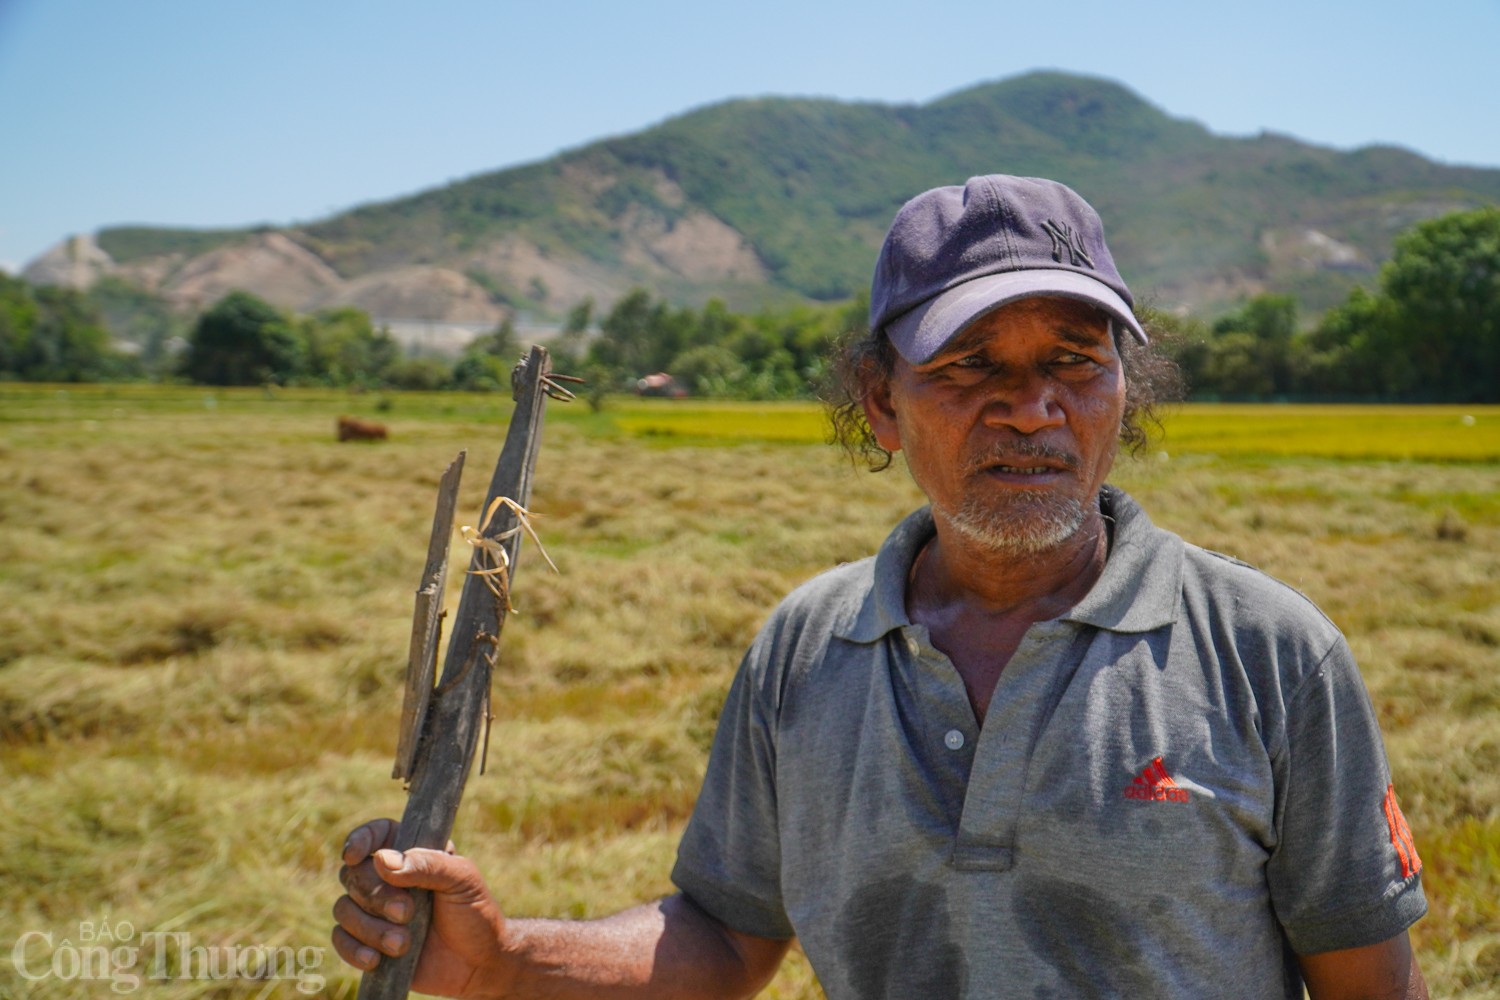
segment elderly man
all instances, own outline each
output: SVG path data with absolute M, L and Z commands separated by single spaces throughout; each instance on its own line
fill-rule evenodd
M 1242 564 L 1195 547 L 1160 529 L 1107 479 L 1120 439 L 1140 436 L 1135 417 L 1156 368 L 1093 209 L 1066 186 L 1038 179 L 990 176 L 921 194 L 897 214 L 875 268 L 869 334 L 844 356 L 849 395 L 835 411 L 836 427 L 877 460 L 899 450 L 930 505 L 900 523 L 875 557 L 829 571 L 799 588 L 775 611 L 745 658 L 723 711 L 701 794 L 672 872 L 679 894 L 597 922 L 505 920 L 468 860 L 431 851 L 391 852 L 389 820 L 356 829 L 345 848 L 335 948 L 361 969 L 405 949 L 406 886 L 435 890 L 435 920 L 418 968 L 417 990 L 461 996 L 749 996 L 766 983 L 796 936 L 830 997 L 1301 997 L 1426 997 L 1406 929 L 1425 912 L 1418 857 L 1394 796 L 1377 724 L 1345 641 L 1301 595 Z

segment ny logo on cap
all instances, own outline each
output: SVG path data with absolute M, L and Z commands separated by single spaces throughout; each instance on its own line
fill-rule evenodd
M 1052 256 L 1055 261 L 1061 263 L 1063 250 L 1067 249 L 1070 265 L 1075 267 L 1081 264 L 1095 270 L 1095 265 L 1083 245 L 1081 235 L 1065 223 L 1059 224 L 1048 218 L 1042 225 L 1052 239 Z

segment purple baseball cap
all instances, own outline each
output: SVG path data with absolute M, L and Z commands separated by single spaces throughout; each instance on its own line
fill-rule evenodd
M 1133 313 L 1133 300 L 1105 244 L 1102 222 L 1092 207 L 1070 188 L 1046 179 L 990 175 L 970 178 L 964 186 L 933 188 L 906 203 L 894 219 L 876 262 L 870 305 L 871 327 L 884 330 L 901 355 L 911 363 L 924 363 L 975 320 L 1008 303 L 1033 296 L 1055 296 L 1083 301 L 1101 309 L 1144 344 L 1148 338 Z

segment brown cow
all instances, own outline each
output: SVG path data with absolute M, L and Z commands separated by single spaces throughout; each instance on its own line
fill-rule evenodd
M 337 423 L 337 437 L 340 442 L 349 441 L 363 441 L 386 440 L 388 436 L 386 425 L 347 416 L 339 416 Z

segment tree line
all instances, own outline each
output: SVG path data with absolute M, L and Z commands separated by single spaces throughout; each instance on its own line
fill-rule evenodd
M 1500 402 L 1500 207 L 1451 214 L 1421 223 L 1399 236 L 1373 290 L 1355 288 L 1345 302 L 1325 312 L 1312 327 L 1302 330 L 1295 297 L 1269 294 L 1251 298 L 1234 311 L 1210 323 L 1157 313 L 1149 318 L 1163 333 L 1163 343 L 1181 365 L 1194 398 L 1244 400 L 1342 400 L 1416 402 Z
M 507 320 L 471 341 L 456 360 L 409 353 L 363 311 L 348 306 L 301 315 L 285 312 L 249 292 L 232 291 L 189 324 L 149 295 L 118 284 L 89 292 L 33 285 L 0 274 L 0 379 L 61 382 L 157 379 L 209 385 L 290 385 L 406 389 L 509 390 L 509 372 L 524 349 L 513 323 Z M 776 399 L 809 396 L 819 381 L 832 344 L 844 331 L 863 323 L 867 308 L 863 299 L 841 305 L 808 305 L 741 315 L 714 299 L 701 308 L 678 306 L 635 288 L 599 317 L 590 299 L 576 305 L 550 344 L 558 371 L 583 372 L 595 391 L 629 391 L 642 376 L 667 371 L 689 393 L 729 398 Z M 126 351 L 112 335 L 106 313 L 113 308 L 134 334 Z
M 1192 398 L 1210 400 L 1351 400 L 1433 402 L 1500 402 L 1500 208 L 1489 207 L 1428 220 L 1400 235 L 1374 289 L 1358 289 L 1311 325 L 1303 325 L 1295 297 L 1258 295 L 1212 322 L 1160 312 L 1149 312 L 1146 321 L 1184 371 Z M 289 314 L 246 292 L 232 292 L 192 322 L 176 314 L 160 299 L 109 278 L 88 292 L 40 287 L 0 273 L 0 379 L 65 382 L 155 378 L 221 385 L 269 384 L 487 390 L 508 388 L 510 369 L 523 348 L 509 320 L 473 340 L 456 360 L 410 355 L 363 311 L 346 307 L 304 315 Z M 676 305 L 636 288 L 598 316 L 592 300 L 576 304 L 550 345 L 559 370 L 584 374 L 596 391 L 629 390 L 642 376 L 668 371 L 687 392 L 714 397 L 764 399 L 807 397 L 815 392 L 834 342 L 867 321 L 864 299 L 833 305 L 802 305 L 745 315 L 714 299 L 699 308 Z M 121 351 L 116 333 L 136 346 Z

